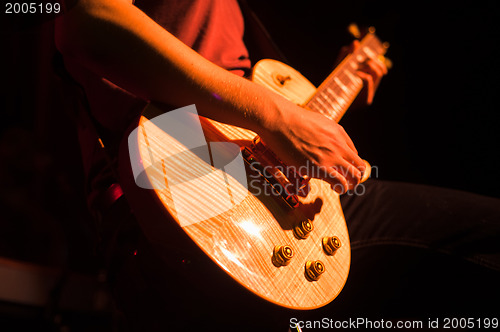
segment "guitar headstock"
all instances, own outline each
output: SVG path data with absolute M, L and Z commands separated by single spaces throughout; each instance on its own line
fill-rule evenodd
M 366 28 L 360 29 L 356 23 L 352 23 L 348 25 L 347 30 L 356 40 L 363 40 L 366 36 L 370 35 L 377 39 L 383 49 L 383 51 L 378 55 L 378 59 L 384 63 L 387 69 L 391 69 L 393 64 L 391 60 L 384 56 L 390 46 L 389 42 L 381 42 L 375 34 L 376 30 L 375 27 L 371 26 Z

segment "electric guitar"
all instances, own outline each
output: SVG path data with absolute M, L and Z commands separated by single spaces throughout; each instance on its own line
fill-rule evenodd
M 202 252 L 241 285 L 264 299 L 284 307 L 296 309 L 312 309 L 326 305 L 338 295 L 346 282 L 350 265 L 350 248 L 349 237 L 338 194 L 323 180 L 305 178 L 286 167 L 253 132 L 197 116 L 195 106 L 190 106 L 163 114 L 153 105 L 148 105 L 128 138 L 127 147 L 123 149 L 120 178 L 128 179 L 122 186 L 146 236 L 151 243 L 165 252 L 174 269 L 182 270 L 183 254 L 187 249 Z M 362 88 L 362 80 L 355 74 L 358 67 L 369 58 L 381 58 L 388 48 L 371 31 L 364 36 L 358 49 L 346 57 L 318 88 L 293 68 L 274 60 L 262 60 L 255 65 L 251 79 L 307 109 L 318 112 L 338 122 Z

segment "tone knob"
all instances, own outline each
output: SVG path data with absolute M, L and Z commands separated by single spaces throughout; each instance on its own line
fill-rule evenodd
M 305 275 L 307 280 L 312 281 L 317 281 L 325 271 L 325 267 L 323 263 L 321 261 L 317 260 L 315 261 L 307 261 L 305 265 Z
M 323 237 L 322 242 L 324 252 L 329 255 L 333 255 L 341 246 L 341 243 L 337 236 L 333 236 L 331 237 Z
M 310 232 L 313 230 L 313 225 L 312 220 L 308 219 L 301 222 L 296 226 L 294 227 L 293 231 L 295 236 L 300 239 L 304 239 L 308 237 Z
M 293 250 L 289 245 L 278 245 L 274 247 L 273 252 L 272 259 L 272 263 L 277 267 L 288 265 L 294 255 Z

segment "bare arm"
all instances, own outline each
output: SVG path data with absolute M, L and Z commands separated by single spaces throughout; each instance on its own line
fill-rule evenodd
M 199 55 L 153 21 L 141 11 L 126 1 L 122 0 L 80 0 L 57 21 L 56 43 L 63 54 L 76 60 L 94 72 L 144 99 L 179 106 L 195 103 L 200 114 L 213 119 L 253 130 L 262 136 L 284 162 L 298 167 L 311 162 L 318 166 L 324 166 L 325 172 L 320 177 L 333 184 L 341 184 L 345 188 L 352 188 L 359 180 L 364 165 L 350 139 L 340 126 L 315 113 L 304 110 L 270 91 L 213 64 Z

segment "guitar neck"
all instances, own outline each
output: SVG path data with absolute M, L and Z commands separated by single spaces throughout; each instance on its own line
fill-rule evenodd
M 363 86 L 363 82 L 356 72 L 361 64 L 370 58 L 374 59 L 381 55 L 385 54 L 386 48 L 381 42 L 373 33 L 369 33 L 361 40 L 359 48 L 345 58 L 325 80 L 319 87 L 305 106 L 311 110 L 316 111 L 337 122 L 341 121 L 340 120 L 361 90 Z

